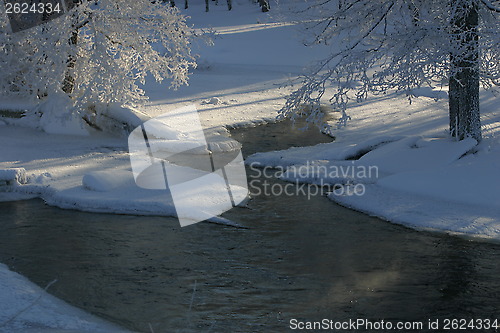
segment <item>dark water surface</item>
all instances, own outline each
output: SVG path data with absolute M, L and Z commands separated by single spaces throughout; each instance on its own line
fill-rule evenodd
M 428 320 L 451 318 L 500 318 L 500 245 L 471 241 L 445 235 L 415 231 L 343 208 L 320 196 L 308 200 L 302 196 L 259 196 L 250 201 L 247 208 L 236 208 L 223 215 L 249 228 L 242 229 L 206 223 L 181 228 L 175 218 L 96 214 L 62 210 L 46 206 L 40 200 L 0 203 L 0 261 L 43 287 L 55 278 L 59 280 L 48 291 L 68 302 L 135 331 L 150 332 L 150 324 L 155 332 L 288 332 L 290 319 L 313 321 L 326 318 L 338 321 L 365 319 L 373 321 L 420 321 L 427 327 Z M 244 145 L 245 153 L 285 148 L 289 145 L 305 145 L 328 141 L 327 137 L 311 132 L 292 132 L 282 124 L 233 130 L 233 137 Z

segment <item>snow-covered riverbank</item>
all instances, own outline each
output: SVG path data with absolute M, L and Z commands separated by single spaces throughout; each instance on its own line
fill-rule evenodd
M 371 118 L 370 108 L 360 110 L 355 117 L 362 115 L 361 120 L 365 117 L 367 126 L 360 125 L 341 130 L 335 142 L 312 147 L 294 148 L 282 151 L 255 154 L 246 160 L 247 164 L 257 163 L 262 166 L 276 167 L 284 170 L 282 178 L 289 181 L 342 186 L 329 195 L 330 199 L 340 204 L 392 222 L 420 229 L 440 231 L 472 237 L 500 240 L 500 176 L 498 172 L 500 165 L 500 139 L 498 135 L 500 120 L 498 109 L 492 102 L 495 98 L 488 93 L 483 93 L 484 102 L 491 108 L 483 108 L 485 138 L 479 145 L 473 138 L 457 142 L 447 137 L 445 129 L 446 123 L 446 114 L 435 107 L 427 107 L 403 113 L 402 119 L 392 115 L 393 109 L 386 105 L 380 105 L 376 119 Z M 425 117 L 429 119 L 426 123 L 412 120 Z M 378 122 L 380 127 L 370 129 Z
M 378 178 L 363 181 L 367 191 L 361 196 L 331 196 L 333 201 L 408 226 L 468 234 L 472 236 L 500 239 L 500 180 L 498 172 L 500 165 L 500 114 L 497 97 L 485 91 L 482 95 L 484 141 L 478 146 L 471 140 L 453 142 L 446 138 L 447 118 L 446 93 L 422 89 L 421 96 L 410 105 L 405 97 L 390 94 L 353 105 L 350 113 L 352 120 L 347 127 L 337 130 L 335 143 L 256 155 L 247 162 L 257 161 L 263 165 L 289 167 L 307 164 L 328 166 L 373 165 L 379 169 Z M 189 86 L 173 91 L 162 85 L 148 83 L 146 89 L 152 100 L 141 111 L 152 118 L 186 105 L 195 104 L 204 126 L 218 133 L 224 127 L 248 125 L 273 120 L 289 90 L 279 88 L 291 77 L 297 75 L 308 62 L 318 58 L 326 50 L 305 48 L 295 37 L 295 26 L 274 24 L 265 25 L 266 16 L 254 5 L 235 6 L 229 15 L 222 6 L 213 6 L 213 11 L 207 14 L 199 7 L 193 6 L 187 13 L 197 27 L 213 27 L 221 33 L 214 47 L 199 46 L 200 66 L 192 75 Z M 33 127 L 19 127 L 25 120 L 0 120 L 0 170 L 25 169 L 18 173 L 10 171 L 0 172 L 0 201 L 40 197 L 50 204 L 61 207 L 100 212 L 161 215 L 174 215 L 175 211 L 163 192 L 139 189 L 134 183 L 125 139 L 94 132 L 87 137 L 45 133 Z M 0 264 L 0 288 L 5 291 L 0 296 L 0 331 L 10 332 L 19 329 L 47 327 L 96 331 L 109 331 L 110 326 L 88 319 L 85 315 L 57 302 L 19 276 Z M 298 176 L 301 181 L 310 182 L 318 179 Z M 345 178 L 332 177 L 331 182 L 345 182 Z M 0 106 L 12 109 L 13 101 Z
M 122 329 L 106 322 L 81 310 L 77 309 L 58 299 L 50 295 L 43 289 L 35 285 L 22 276 L 9 270 L 5 265 L 0 264 L 0 332 L 6 332 L 11 333 L 20 332 L 56 332 L 55 329 L 59 329 L 57 332 L 103 332 L 111 333 L 126 332 Z
M 362 184 L 363 195 L 348 194 L 342 190 L 334 191 L 328 198 L 340 204 L 392 222 L 419 229 L 439 231 L 481 239 L 500 240 L 500 176 L 498 172 L 500 165 L 500 110 L 497 96 L 487 91 L 481 92 L 481 104 L 482 124 L 484 139 L 479 145 L 473 138 L 457 142 L 448 137 L 447 95 L 445 91 L 434 91 L 423 88 L 420 96 L 409 104 L 405 97 L 392 94 L 370 98 L 365 102 L 353 105 L 350 111 L 352 118 L 348 126 L 337 130 L 335 142 L 312 147 L 294 148 L 285 151 L 271 152 L 252 155 L 246 162 L 288 170 L 282 178 L 289 181 L 322 184 L 352 184 L 344 188 L 354 190 L 354 184 Z M 369 166 L 376 168 L 377 174 L 369 177 L 363 172 L 353 176 L 351 171 L 368 170 Z

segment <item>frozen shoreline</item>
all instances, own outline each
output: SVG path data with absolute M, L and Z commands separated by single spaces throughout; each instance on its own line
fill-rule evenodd
M 11 271 L 4 265 L 0 263 L 0 289 L 3 293 L 0 297 L 0 332 L 12 333 L 19 332 L 105 332 L 110 333 L 127 332 L 116 326 L 74 307 L 64 302 L 49 294 L 43 289 L 37 286 L 24 277 Z
M 486 138 L 478 145 L 472 138 L 457 142 L 445 137 L 440 138 L 383 136 L 351 145 L 334 142 L 311 147 L 293 148 L 288 150 L 255 154 L 246 159 L 247 164 L 255 163 L 263 167 L 274 167 L 284 171 L 281 178 L 288 181 L 323 185 L 338 186 L 328 196 L 331 200 L 349 208 L 395 223 L 422 230 L 431 230 L 481 239 L 500 240 L 500 176 L 497 171 L 500 166 L 500 141 L 494 136 Z M 349 158 L 358 155 L 362 157 Z

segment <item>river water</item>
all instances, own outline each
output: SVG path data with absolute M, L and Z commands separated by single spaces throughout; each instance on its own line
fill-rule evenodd
M 0 203 L 0 261 L 43 287 L 53 280 L 59 280 L 48 290 L 56 296 L 76 306 L 133 330 L 143 332 L 191 332 L 282 332 L 290 330 L 290 320 L 313 321 L 328 319 L 339 321 L 362 319 L 391 322 L 408 321 L 422 322 L 426 329 L 429 320 L 495 318 L 500 319 L 500 245 L 468 240 L 437 233 L 419 232 L 340 207 L 321 195 L 309 199 L 299 194 L 292 196 L 258 196 L 249 201 L 247 208 L 236 208 L 222 215 L 247 227 L 236 228 L 202 222 L 182 229 L 175 218 L 96 214 L 62 210 L 44 205 L 41 200 Z M 311 132 L 291 131 L 284 123 L 232 130 L 232 136 L 243 144 L 244 154 L 329 141 L 327 137 Z

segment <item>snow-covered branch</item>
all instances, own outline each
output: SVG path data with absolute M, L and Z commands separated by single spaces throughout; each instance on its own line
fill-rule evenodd
M 97 1 L 83 1 L 69 13 L 43 25 L 14 34 L 8 33 L 8 18 L 0 8 L 0 19 L 0 88 L 1 94 L 17 95 L 35 99 L 47 98 L 64 90 L 74 102 L 76 110 L 86 112 L 89 106 L 99 103 L 115 103 L 138 105 L 148 99 L 139 85 L 145 83 L 145 78 L 150 75 L 159 81 L 166 79 L 170 80 L 171 87 L 175 88 L 187 83 L 188 70 L 195 65 L 193 56 L 190 51 L 191 40 L 195 35 L 178 10 L 160 2 L 152 3 L 148 0 L 121 1 L 117 0 L 101 0 Z M 72 85 L 71 89 L 63 89 L 63 82 Z
M 344 115 L 338 124 L 343 125 L 348 117 L 345 112 L 350 101 L 359 101 L 365 99 L 369 93 L 378 94 L 391 90 L 405 92 L 411 100 L 413 90 L 424 86 L 439 87 L 447 84 L 450 76 L 462 71 L 466 63 L 471 68 L 478 66 L 482 84 L 487 87 L 499 83 L 500 26 L 497 14 L 487 9 L 477 11 L 479 24 L 473 28 L 466 28 L 469 23 L 462 20 L 483 0 L 395 0 L 391 1 L 379 0 L 311 0 L 305 5 L 296 0 L 297 16 L 303 20 L 308 38 L 306 45 L 321 43 L 332 46 L 330 55 L 313 66 L 303 78 L 301 86 L 291 95 L 280 113 L 281 117 L 297 118 L 303 116 L 301 105 L 311 104 L 308 120 L 322 128 L 326 127 L 318 105 L 328 102 Z M 453 65 L 449 60 L 453 56 Z

